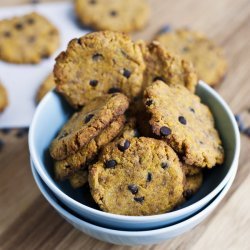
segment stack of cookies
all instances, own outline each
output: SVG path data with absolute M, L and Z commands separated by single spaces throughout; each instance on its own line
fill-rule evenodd
M 91 33 L 79 39 L 74 39 L 70 42 L 66 51 L 61 53 L 57 58 L 54 70 L 56 89 L 76 111 L 63 127 L 50 146 L 50 153 L 54 160 L 54 167 L 55 177 L 57 181 L 69 180 L 73 188 L 77 188 L 86 184 L 90 186 L 91 195 L 102 210 L 111 213 L 127 215 L 149 215 L 165 213 L 174 209 L 198 191 L 202 184 L 203 178 L 203 169 L 210 169 L 224 162 L 224 152 L 219 135 L 214 125 L 214 119 L 208 107 L 200 102 L 200 98 L 194 94 L 198 79 L 195 70 L 191 62 L 165 49 L 157 41 L 147 44 L 142 41 L 134 42 L 126 35 L 117 32 L 103 31 Z

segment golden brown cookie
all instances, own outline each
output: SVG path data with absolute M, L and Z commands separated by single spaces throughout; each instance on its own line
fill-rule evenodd
M 37 92 L 36 98 L 36 102 L 39 103 L 46 94 L 55 87 L 55 83 L 53 74 L 51 73 L 40 86 Z
M 186 180 L 185 182 L 183 195 L 185 199 L 188 199 L 198 191 L 202 185 L 203 179 L 203 173 L 201 172 L 199 173 L 194 175 L 186 176 Z
M 69 181 L 72 187 L 75 189 L 79 188 L 83 186 L 88 183 L 88 169 L 82 169 L 80 170 L 79 170 L 72 175 L 69 179 Z
M 78 112 L 75 112 L 69 120 L 63 127 L 56 138 L 52 141 L 50 148 L 50 153 L 53 158 L 57 160 L 62 160 L 66 158 L 66 157 L 75 153 L 89 143 L 91 139 L 92 139 L 102 132 L 103 129 L 107 127 L 110 123 L 125 112 L 129 105 L 128 100 L 126 96 L 120 93 L 105 95 L 96 98 L 91 101 Z
M 151 116 L 150 123 L 153 133 L 167 141 L 180 156 L 185 163 L 189 165 L 194 165 L 198 167 L 206 167 L 211 168 L 217 164 L 221 164 L 224 159 L 224 153 L 218 133 L 214 126 L 214 119 L 208 107 L 200 102 L 200 98 L 189 91 L 184 87 L 180 85 L 176 85 L 170 87 L 161 81 L 157 81 L 146 89 L 144 93 L 144 102 L 147 110 Z
M 192 31 L 188 29 L 183 28 L 175 31 L 169 32 L 164 33 L 157 36 L 156 39 L 167 49 L 182 56 L 184 58 L 191 61 L 194 65 L 196 69 L 199 79 L 203 80 L 210 85 L 214 85 L 218 83 L 222 80 L 226 73 L 227 67 L 227 63 L 222 52 L 222 49 L 215 45 L 213 41 L 212 41 L 204 35 L 198 32 Z
M 125 0 L 127 1 L 121 0 L 75 0 L 75 10 L 78 17 L 84 26 L 89 26 L 97 30 L 109 30 L 123 32 L 129 32 L 141 29 L 145 26 L 148 20 L 149 16 L 149 6 L 147 0 Z
M 194 92 L 197 84 L 198 80 L 195 70 L 191 62 L 179 57 L 179 56 L 168 51 L 161 46 L 159 42 L 155 41 L 147 45 L 143 42 L 139 40 L 139 44 L 142 50 L 144 58 L 146 65 L 146 69 L 144 75 L 144 81 L 143 85 L 145 89 L 149 85 L 158 80 L 162 81 L 169 85 L 176 85 L 176 84 L 184 86 L 191 91 Z
M 63 180 L 69 177 L 74 173 L 80 169 L 87 168 L 90 163 L 94 160 L 98 153 L 105 145 L 113 140 L 121 131 L 124 125 L 125 121 L 125 116 L 121 115 L 115 120 L 105 128 L 104 128 L 102 132 L 95 137 L 85 146 L 75 153 L 69 156 L 65 159 L 60 161 L 55 161 L 54 168 L 55 176 L 57 180 Z
M 149 215 L 165 213 L 171 210 L 179 203 L 182 198 L 184 180 L 184 176 L 177 156 L 173 150 L 163 141 L 150 138 L 141 137 L 139 138 L 131 138 L 125 146 L 124 140 L 117 141 L 106 146 L 97 163 L 92 166 L 89 170 L 89 184 L 91 189 L 91 193 L 94 199 L 101 209 L 107 212 L 126 215 Z
M 131 98 L 135 97 L 141 93 L 143 73 L 145 66 L 140 48 L 130 40 L 128 36 L 117 32 L 106 31 L 90 33 L 79 39 L 74 39 L 70 42 L 66 51 L 61 53 L 57 58 L 54 70 L 57 91 L 62 94 L 73 107 L 83 106 L 95 97 L 110 93 L 121 92 Z
M 0 112 L 3 112 L 4 110 L 8 105 L 8 97 L 7 92 L 4 86 L 0 83 Z
M 201 171 L 202 173 L 202 168 L 190 165 L 188 165 L 184 163 L 182 165 L 182 169 L 186 177 L 187 176 L 192 176 L 200 173 Z
M 59 33 L 57 29 L 51 22 L 41 15 L 34 12 L 29 14 L 22 16 L 9 19 L 4 19 L 0 21 L 0 59 L 8 62 L 15 63 L 23 64 L 30 63 L 39 63 L 41 59 L 46 58 L 52 55 L 59 46 Z

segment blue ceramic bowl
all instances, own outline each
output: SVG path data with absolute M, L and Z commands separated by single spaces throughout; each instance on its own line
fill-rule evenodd
M 239 131 L 233 115 L 228 106 L 225 102 L 214 90 L 204 83 L 200 82 L 197 88 L 197 93 L 201 98 L 202 102 L 209 106 L 215 118 L 216 126 L 220 133 L 223 143 L 226 157 L 223 165 L 216 167 L 211 171 L 208 171 L 205 176 L 203 185 L 197 194 L 196 194 L 178 210 L 159 215 L 145 216 L 129 216 L 117 215 L 101 211 L 92 200 L 87 188 L 78 189 L 77 191 L 72 189 L 68 183 L 57 183 L 53 178 L 53 162 L 50 157 L 48 149 L 50 144 L 60 129 L 72 113 L 72 110 L 62 97 L 53 91 L 48 94 L 39 105 L 34 116 L 29 132 L 29 146 L 31 157 L 37 171 L 43 180 L 60 201 L 76 213 L 86 219 L 96 224 L 107 227 L 112 228 L 130 230 L 139 230 L 152 229 L 173 224 L 184 219 L 200 210 L 206 205 L 223 189 L 238 166 L 238 162 L 240 147 Z
M 136 231 L 114 230 L 103 227 L 98 226 L 94 224 L 88 222 L 68 209 L 58 200 L 54 194 L 42 180 L 33 166 L 32 169 L 33 175 L 38 187 L 43 195 L 46 199 L 63 218 L 71 224 L 77 229 L 83 232 L 88 235 L 93 237 L 99 240 L 111 243 L 121 245 L 138 245 L 155 244 L 173 238 L 182 234 L 190 230 L 196 226 L 200 223 L 212 212 L 225 196 L 233 182 L 236 172 L 234 172 L 226 185 L 219 194 L 212 199 L 206 207 L 199 212 L 181 222 L 174 224 L 174 225 L 154 230 Z

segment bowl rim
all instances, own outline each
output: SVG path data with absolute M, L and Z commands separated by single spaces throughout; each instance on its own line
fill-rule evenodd
M 223 108 L 227 114 L 230 120 L 233 127 L 234 132 L 234 136 L 236 139 L 234 156 L 229 170 L 228 172 L 219 185 L 207 195 L 198 201 L 188 206 L 178 210 L 162 214 L 155 215 L 137 216 L 131 216 L 114 214 L 95 209 L 81 203 L 75 200 L 63 192 L 47 175 L 40 163 L 36 154 L 34 136 L 36 132 L 35 127 L 36 129 L 37 120 L 39 116 L 40 112 L 44 107 L 53 94 L 53 91 L 50 91 L 43 99 L 38 106 L 32 120 L 29 131 L 28 140 L 29 148 L 31 157 L 35 167 L 42 179 L 55 194 L 67 203 L 73 204 L 71 205 L 77 208 L 81 211 L 85 210 L 92 214 L 99 216 L 103 216 L 110 219 L 128 222 L 128 220 L 135 222 L 145 222 L 149 223 L 158 220 L 165 220 L 175 218 L 184 215 L 193 211 L 195 207 L 204 205 L 208 201 L 212 199 L 215 195 L 219 193 L 229 180 L 235 168 L 237 171 L 238 166 L 238 162 L 240 151 L 240 137 L 238 127 L 233 114 L 228 105 L 218 93 L 207 84 L 203 81 L 199 81 L 198 85 L 203 89 L 213 96 Z
M 71 221 L 78 225 L 84 225 L 90 227 L 94 230 L 96 230 L 102 233 L 107 233 L 112 234 L 118 236 L 131 236 L 135 237 L 140 236 L 151 236 L 156 235 L 162 233 L 167 233 L 172 231 L 177 230 L 200 219 L 204 216 L 209 215 L 213 211 L 226 195 L 232 185 L 237 173 L 237 169 L 235 169 L 230 178 L 228 182 L 214 199 L 214 200 L 210 202 L 207 206 L 198 212 L 194 215 L 182 221 L 169 226 L 162 227 L 157 229 L 145 230 L 130 231 L 122 230 L 112 229 L 97 225 L 87 222 L 83 219 L 76 216 L 72 214 L 61 206 L 51 198 L 49 193 L 45 190 L 44 186 L 46 183 L 43 184 L 41 181 L 43 181 L 41 177 L 38 173 L 31 158 L 31 168 L 33 176 L 38 188 L 44 197 L 57 212 L 61 215 L 63 215 Z M 55 197 L 57 196 L 52 192 Z

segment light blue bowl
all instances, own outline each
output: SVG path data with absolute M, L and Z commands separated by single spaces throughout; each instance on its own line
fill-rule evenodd
M 204 183 L 198 193 L 182 206 L 179 210 L 159 215 L 147 216 L 129 216 L 117 215 L 100 211 L 91 198 L 86 187 L 76 191 L 72 189 L 68 183 L 57 183 L 53 178 L 53 162 L 49 155 L 48 149 L 51 142 L 67 119 L 72 114 L 72 110 L 66 102 L 54 91 L 49 93 L 42 101 L 39 105 L 34 116 L 29 132 L 29 145 L 30 153 L 36 169 L 43 180 L 60 201 L 72 210 L 86 219 L 96 224 L 111 228 L 130 230 L 141 230 L 157 228 L 175 223 L 184 219 L 200 210 L 206 205 L 223 189 L 238 166 L 238 162 L 240 147 L 239 131 L 233 115 L 226 103 L 214 90 L 204 83 L 200 82 L 197 88 L 197 93 L 201 98 L 203 102 L 209 106 L 215 118 L 216 126 L 220 133 L 225 150 L 226 158 L 224 164 L 215 168 L 207 173 L 204 180 Z
M 174 224 L 174 225 L 154 230 L 136 231 L 114 230 L 103 227 L 101 227 L 86 221 L 82 218 L 73 213 L 63 206 L 44 182 L 43 182 L 33 166 L 32 169 L 33 175 L 38 187 L 45 198 L 66 221 L 71 224 L 77 229 L 92 237 L 96 238 L 96 239 L 114 244 L 123 245 L 138 245 L 155 244 L 173 238 L 182 234 L 190 230 L 201 222 L 214 210 L 224 197 L 228 191 L 232 184 L 235 177 L 236 171 L 234 172 L 226 185 L 218 195 L 213 199 L 209 203 L 203 210 L 187 219 L 179 223 Z

